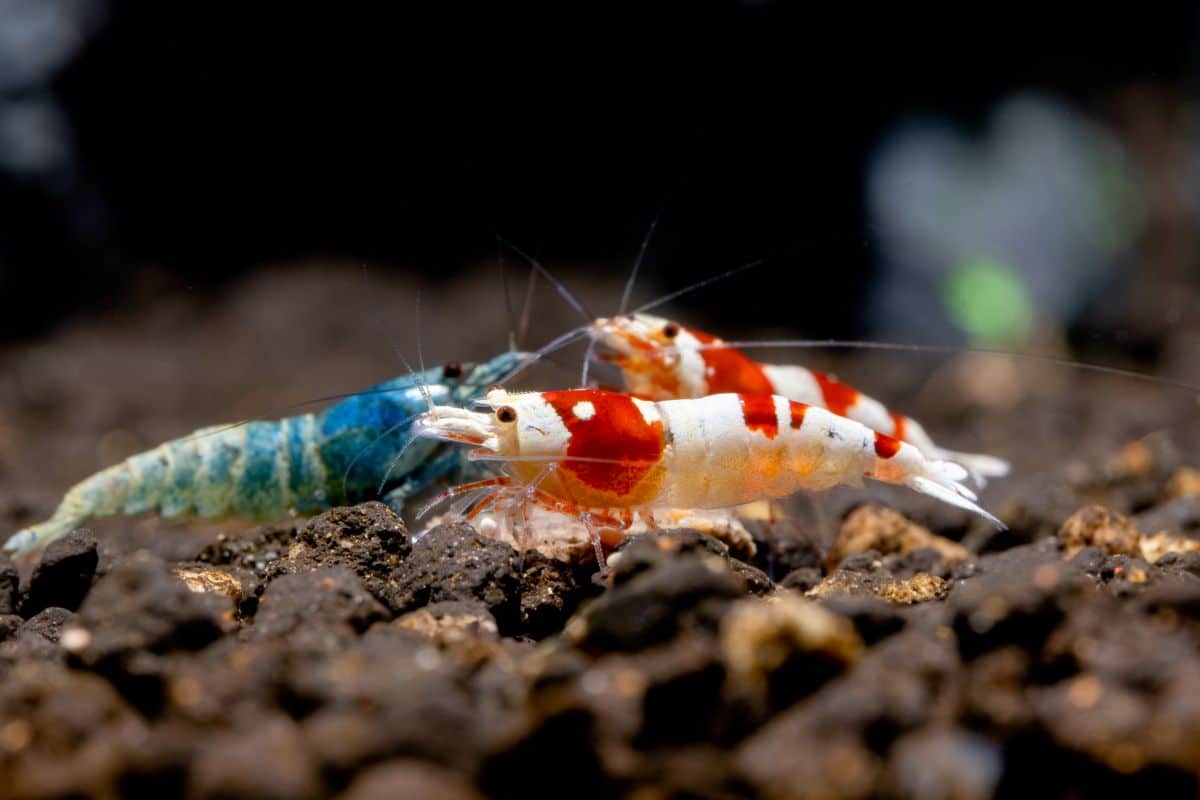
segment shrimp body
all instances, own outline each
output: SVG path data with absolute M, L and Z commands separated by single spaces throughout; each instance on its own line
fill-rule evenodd
M 981 454 L 958 453 L 937 446 L 918 421 L 892 411 L 878 401 L 824 373 L 797 366 L 760 364 L 733 347 L 723 346 L 719 338 L 649 314 L 639 313 L 628 316 L 600 319 L 591 325 L 590 334 L 616 351 L 615 361 L 620 367 L 630 393 L 648 399 L 694 398 L 725 392 L 780 395 L 797 402 L 828 409 L 835 414 L 860 422 L 873 430 L 911 444 L 933 459 L 957 461 L 967 467 L 981 485 L 987 478 L 1007 475 L 1010 466 L 1001 459 Z
M 417 419 L 414 435 L 477 444 L 476 458 L 507 461 L 520 481 L 545 502 L 562 510 L 635 512 L 683 508 L 725 508 L 766 498 L 782 498 L 801 490 L 820 490 L 839 485 L 861 486 L 864 477 L 902 485 L 1001 523 L 974 503 L 975 495 L 959 482 L 968 474 L 958 464 L 927 459 L 918 448 L 822 409 L 776 395 L 727 393 L 698 398 L 655 402 L 601 390 L 583 389 L 554 392 L 511 394 L 495 389 L 485 398 L 493 413 L 439 407 Z
M 318 413 L 235 425 L 208 427 L 136 455 L 92 475 L 68 490 L 52 518 L 17 532 L 2 547 L 17 558 L 29 556 L 94 517 L 154 512 L 164 517 L 234 517 L 258 521 L 274 518 L 288 512 L 313 513 L 338 505 L 381 497 L 399 512 L 408 499 L 442 477 L 459 482 L 474 470 L 460 451 L 426 439 L 407 446 L 415 416 L 428 408 L 425 392 L 436 403 L 464 405 L 482 396 L 487 386 L 514 367 L 522 355 L 508 352 L 476 367 L 449 365 L 384 382 L 354 395 Z

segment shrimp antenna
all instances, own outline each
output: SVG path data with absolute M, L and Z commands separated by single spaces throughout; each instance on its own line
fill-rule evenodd
M 418 355 L 418 364 L 422 374 L 426 371 L 423 355 L 422 326 L 421 323 L 421 294 L 419 289 L 415 293 L 414 315 L 416 334 L 416 343 Z
M 587 388 L 588 384 L 589 370 L 590 363 L 593 359 L 598 339 L 591 338 L 585 351 L 580 379 L 580 388 Z
M 435 413 L 435 405 L 432 396 L 424 379 L 425 369 L 421 332 L 421 296 L 419 288 L 416 293 L 414 314 L 416 329 L 416 340 L 418 355 L 418 362 L 421 369 L 420 374 L 414 372 L 410 364 L 397 349 L 397 353 L 408 369 L 419 389 L 426 403 L 430 413 Z
M 378 495 L 382 495 L 385 487 L 391 476 L 395 468 L 408 450 L 419 438 L 410 434 L 409 438 L 397 453 L 390 461 L 386 470 L 378 486 L 376 493 Z
M 421 371 L 416 373 L 399 348 L 394 346 L 397 355 L 405 365 L 426 403 L 429 412 L 436 414 L 436 408 L 424 378 L 426 370 L 423 354 L 423 345 L 421 315 L 421 293 L 417 290 L 415 300 L 414 318 L 415 318 L 418 361 Z M 348 481 L 349 475 L 361 456 L 383 439 L 413 419 L 415 415 L 408 415 L 386 429 L 358 452 L 347 467 L 343 474 L 343 487 Z M 391 459 L 376 494 L 381 494 L 395 467 L 416 439 L 411 435 L 397 454 Z
M 640 313 L 657 307 L 716 282 L 726 279 L 740 273 L 760 266 L 767 262 L 768 258 L 763 257 L 716 275 L 707 278 L 653 300 L 635 309 L 632 313 Z
M 497 260 L 502 282 L 506 320 L 508 327 L 508 336 L 509 352 L 516 352 L 519 348 L 519 343 L 517 335 L 517 319 L 515 315 L 511 297 L 509 276 L 505 264 L 502 244 L 497 240 Z
M 427 405 L 428 413 L 436 416 L 436 408 L 428 387 L 424 379 L 424 363 L 420 333 L 420 293 L 418 289 L 415 305 L 415 316 L 417 328 L 418 359 L 423 371 L 418 374 L 398 347 L 394 348 L 397 355 L 405 366 Z M 397 465 L 411 446 L 417 441 L 417 437 L 410 434 L 409 438 L 394 457 L 390 461 L 377 489 L 377 494 L 382 494 L 383 490 Z
M 528 274 L 525 295 L 523 300 L 518 330 L 518 342 L 526 342 L 530 322 L 530 318 L 537 278 L 537 271 L 531 268 Z
M 398 421 L 373 438 L 371 442 L 362 447 L 354 457 L 344 471 L 342 477 L 342 482 L 343 488 L 347 486 L 351 472 L 362 456 L 384 439 L 415 418 L 416 415 L 406 415 Z M 406 448 L 408 444 L 403 445 Z
M 219 435 L 228 431 L 242 427 L 253 422 L 264 421 L 272 421 L 279 417 L 287 415 L 292 412 L 337 401 L 356 397 L 396 393 L 403 390 L 393 387 L 387 388 L 374 388 L 328 395 L 301 401 L 280 407 L 277 411 L 265 413 L 234 422 L 203 429 L 203 432 L 195 432 L 182 438 L 193 440 L 197 440 Z
M 594 318 L 586 309 L 576 306 L 587 319 L 588 324 L 564 333 L 530 355 L 499 382 L 505 382 L 520 374 L 539 359 L 570 343 L 581 336 L 586 335 Z M 637 308 L 633 313 L 637 313 L 653 308 L 711 284 L 765 264 L 768 258 L 764 257 L 700 281 L 652 301 Z M 586 385 L 588 373 L 588 366 L 594 347 L 590 345 L 581 372 L 581 384 Z M 551 279 L 563 291 L 570 293 L 564 286 L 546 272 L 537 262 L 522 254 L 533 266 Z M 658 221 L 657 216 L 654 223 L 647 235 L 648 239 Z
M 528 274 L 520 315 L 516 314 L 513 307 L 510 287 L 511 281 L 503 254 L 504 242 L 497 235 L 497 260 L 500 270 L 503 287 L 507 321 L 509 325 L 509 348 L 510 352 L 518 351 L 525 340 L 528 328 L 537 272 L 531 268 Z
M 659 206 L 642 241 L 630 273 L 625 284 L 619 308 L 618 314 L 622 315 L 626 312 L 633 288 L 648 247 L 663 213 L 664 201 Z M 584 378 L 586 382 L 586 361 Z
M 524 356 L 516 366 L 496 381 L 501 384 L 507 383 L 549 354 L 583 336 L 588 333 L 589 326 L 585 325 L 568 331 L 560 335 L 539 349 Z
M 192 435 L 197 439 L 220 434 L 256 421 L 264 421 L 296 411 L 354 397 L 396 393 L 404 389 L 396 387 L 388 387 L 329 394 L 283 406 L 276 411 L 255 416 Z M 511 248 L 531 264 L 517 336 L 517 341 L 524 341 L 527 333 L 533 294 L 539 269 L 550 278 L 557 288 L 568 296 L 570 292 L 533 259 L 497 235 L 497 242 Z M 548 355 L 586 334 L 587 325 L 566 332 L 527 356 L 511 371 L 500 379 L 500 383 L 508 382 Z M 647 310 L 725 278 L 761 265 L 767 259 L 760 259 L 704 280 L 642 306 L 635 311 Z M 797 342 L 790 346 L 813 347 L 854 347 L 888 349 L 920 349 L 918 345 L 894 345 L 887 343 L 838 343 L 832 340 Z M 394 352 L 413 378 L 426 403 L 432 408 L 433 404 L 427 386 L 401 352 L 398 344 L 393 339 L 390 343 Z M 1145 379 L 1171 383 L 1168 379 L 1133 372 Z M 578 310 L 583 310 L 590 323 L 594 318 L 578 305 L 571 303 Z M 946 352 L 961 352 L 961 348 L 946 348 Z M 743 347 L 756 347 L 761 343 L 746 343 Z M 361 264 L 364 277 L 368 265 Z M 1069 364 L 1082 363 L 1063 360 Z M 998 350 L 997 354 L 1008 354 Z
M 373 314 L 369 320 L 385 335 L 392 350 L 409 372 L 413 379 L 424 388 L 424 384 L 416 375 L 410 364 L 403 354 L 398 342 L 381 319 Z M 416 308 L 418 323 L 418 345 L 419 343 L 419 322 L 420 294 L 418 289 L 416 296 Z M 364 261 L 361 265 L 361 274 L 366 287 L 367 265 Z
M 256 421 L 270 421 L 280 416 L 350 398 L 391 394 L 404 391 L 403 387 L 390 386 L 385 388 L 371 388 L 325 395 L 281 406 L 277 410 L 264 413 L 195 433 L 184 438 L 200 439 L 218 435 Z M 551 361 L 546 356 L 559 347 L 571 342 L 582 334 L 584 328 L 577 328 L 567 332 L 566 338 L 560 337 L 536 353 L 530 354 L 515 370 L 499 380 L 504 383 L 538 361 Z M 524 340 L 528 327 L 529 311 L 537 274 L 531 268 L 525 295 L 525 300 L 517 336 L 518 341 Z M 391 341 L 390 347 L 414 379 L 414 383 L 422 393 L 428 405 L 432 405 L 426 383 L 415 372 L 400 350 L 398 343 Z
M 791 340 L 725 341 L 697 345 L 688 349 L 705 350 L 709 349 L 806 348 L 861 349 L 949 354 L 970 353 L 1009 357 L 1022 360 L 1037 361 L 1094 372 L 1113 375 L 1171 387 L 1200 395 L 1200 385 L 1130 369 L 1086 362 L 1048 354 L 1030 353 L 994 348 L 885 342 L 866 340 L 814 339 Z M 663 352 L 679 350 L 675 347 L 664 347 L 657 350 Z
M 536 270 L 549 280 L 563 298 L 590 323 L 596 318 L 585 305 L 569 288 L 550 272 L 537 260 L 513 244 L 497 234 L 498 240 L 518 254 Z

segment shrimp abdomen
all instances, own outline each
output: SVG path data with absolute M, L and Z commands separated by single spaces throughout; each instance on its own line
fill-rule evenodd
M 926 458 L 919 449 L 829 411 L 776 396 L 724 394 L 693 400 L 664 401 L 656 405 L 668 427 L 671 442 L 669 480 L 660 504 L 682 507 L 712 508 L 736 505 L 764 498 L 780 498 L 801 490 L 821 490 L 840 485 L 860 486 L 865 476 L 903 485 L 981 515 L 998 525 L 1002 524 L 976 504 L 974 494 L 958 483 L 968 473 L 958 464 Z
M 3 547 L 20 558 L 36 551 L 93 518 L 119 514 L 136 515 L 153 511 L 169 518 L 191 513 L 204 517 L 232 515 L 258 520 L 283 512 L 295 502 L 322 496 L 318 491 L 326 474 L 314 444 L 315 428 L 312 414 L 277 421 L 205 428 L 130 457 L 83 480 L 68 490 L 51 519 L 18 532 Z

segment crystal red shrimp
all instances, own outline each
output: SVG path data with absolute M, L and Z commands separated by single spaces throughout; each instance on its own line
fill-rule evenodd
M 596 320 L 589 328 L 589 335 L 617 352 L 608 358 L 621 368 L 628 390 L 636 396 L 651 400 L 700 397 L 721 392 L 782 395 L 790 400 L 820 407 L 861 423 L 878 432 L 911 444 L 932 459 L 955 461 L 965 466 L 982 486 L 986 478 L 1006 475 L 1010 469 L 1006 461 L 987 455 L 954 452 L 937 446 L 918 421 L 888 409 L 880 402 L 826 374 L 798 366 L 762 364 L 751 359 L 735 348 L 722 346 L 722 339 L 651 314 L 638 313 Z
M 510 394 L 494 388 L 482 403 L 489 411 L 439 406 L 415 420 L 414 435 L 475 445 L 472 458 L 507 462 L 511 474 L 451 489 L 447 496 L 485 490 L 490 494 L 476 508 L 495 506 L 497 500 L 513 496 L 562 512 L 627 528 L 636 514 L 652 522 L 655 509 L 726 508 L 761 499 L 785 497 L 801 490 L 820 490 L 839 485 L 861 486 L 864 477 L 904 486 L 980 515 L 1002 528 L 1002 523 L 975 503 L 975 495 L 961 483 L 968 473 L 956 463 L 928 459 L 918 448 L 826 410 L 766 394 L 720 394 L 699 398 L 655 402 L 595 389 Z

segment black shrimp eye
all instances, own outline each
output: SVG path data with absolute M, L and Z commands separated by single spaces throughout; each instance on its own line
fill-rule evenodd
M 453 379 L 461 377 L 462 373 L 462 367 L 460 363 L 452 361 L 446 363 L 443 367 L 443 377 L 447 379 Z
M 497 408 L 495 413 L 497 420 L 503 423 L 510 423 L 515 421 L 517 417 L 517 412 L 512 406 L 502 406 Z
M 664 336 L 670 339 L 677 337 L 680 332 L 679 326 L 673 322 L 669 322 L 663 327 L 662 332 Z

